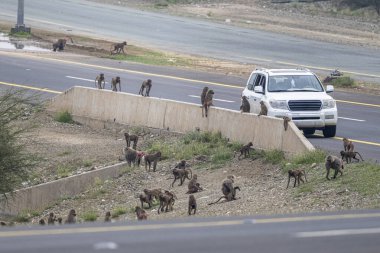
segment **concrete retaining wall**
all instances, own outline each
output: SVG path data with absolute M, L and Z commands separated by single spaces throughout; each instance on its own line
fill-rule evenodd
M 8 196 L 8 202 L 1 201 L 0 206 L 0 214 L 9 214 L 14 215 L 24 210 L 43 210 L 50 205 L 54 203 L 58 200 L 67 197 L 72 197 L 88 189 L 99 179 L 103 181 L 109 178 L 114 178 L 119 176 L 122 172 L 122 168 L 126 166 L 125 162 L 114 165 L 77 175 L 72 176 L 65 178 L 42 184 L 19 190 L 14 193 L 14 197 Z
M 252 140 L 254 147 L 265 150 L 278 149 L 290 154 L 294 154 L 314 149 L 310 142 L 303 136 L 294 123 L 290 122 L 288 130 L 284 132 L 283 120 L 270 117 L 259 117 L 254 114 L 243 114 L 239 112 L 226 109 L 213 107 L 210 109 L 208 118 L 203 118 L 201 112 L 199 105 L 158 98 L 148 98 L 133 94 L 112 92 L 108 90 L 100 90 L 92 88 L 82 87 L 74 87 L 53 98 L 47 109 L 54 112 L 67 110 L 75 116 L 86 117 L 103 121 L 117 122 L 117 123 L 163 129 L 184 133 L 190 131 L 194 131 L 197 127 L 202 131 L 220 131 L 223 135 L 231 140 L 246 143 Z

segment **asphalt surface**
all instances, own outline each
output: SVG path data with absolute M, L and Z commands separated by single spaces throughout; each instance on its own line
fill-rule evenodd
M 104 59 L 89 58 L 86 63 L 80 62 L 50 60 L 41 58 L 17 56 L 13 53 L 0 53 L 0 86 L 25 85 L 29 87 L 49 88 L 49 92 L 43 92 L 45 97 L 53 96 L 75 85 L 81 86 L 94 87 L 94 77 L 103 72 L 107 80 L 115 76 L 120 76 L 122 81 L 122 91 L 137 94 L 143 80 L 150 78 L 154 81 L 150 96 L 194 103 L 199 103 L 199 96 L 203 87 L 207 85 L 216 91 L 214 106 L 237 110 L 239 110 L 241 93 L 246 82 L 245 78 L 202 72 L 183 70 L 167 67 L 153 67 L 145 65 L 120 62 Z M 340 92 L 335 91 L 332 95 L 338 102 L 338 117 L 337 138 L 328 139 L 321 137 L 321 131 L 317 131 L 315 135 L 308 137 L 312 144 L 336 154 L 343 148 L 340 137 L 345 137 L 355 140 L 355 149 L 360 152 L 365 160 L 380 160 L 380 137 L 379 133 L 380 117 L 380 100 L 378 96 Z M 109 83 L 105 87 L 110 88 Z M 351 103 L 365 103 L 363 104 L 353 104 Z
M 34 0 L 25 2 L 25 23 L 30 26 L 57 30 L 71 34 L 78 34 L 106 38 L 112 41 L 127 41 L 137 45 L 141 44 L 167 50 L 250 63 L 259 63 L 268 65 L 283 64 L 290 66 L 306 66 L 313 69 L 333 69 L 338 68 L 347 73 L 352 72 L 365 76 L 368 81 L 380 82 L 379 68 L 380 64 L 380 54 L 379 50 L 328 43 L 298 38 L 290 36 L 214 23 L 136 10 L 118 6 L 103 5 L 81 0 Z M 11 0 L 0 0 L 0 20 L 16 22 L 17 1 Z
M 79 252 L 83 253 L 92 252 L 165 252 L 169 253 L 186 252 L 241 252 L 302 253 L 306 252 L 313 253 L 331 252 L 338 253 L 374 253 L 380 251 L 380 245 L 378 240 L 380 232 L 380 214 L 378 210 L 343 213 L 332 213 L 284 216 L 217 218 L 197 219 L 197 218 L 169 221 L 122 222 L 110 224 L 101 223 L 45 227 L 36 226 L 9 228 L 0 228 L 0 252 L 10 252 L 14 253 L 23 252 L 33 253 L 56 252 Z

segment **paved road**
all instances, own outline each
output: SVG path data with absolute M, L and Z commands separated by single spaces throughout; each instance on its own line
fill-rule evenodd
M 107 78 L 119 75 L 122 80 L 122 91 L 137 94 L 142 80 L 149 78 L 153 79 L 152 96 L 188 102 L 199 103 L 199 95 L 204 85 L 212 87 L 216 91 L 215 106 L 239 110 L 241 92 L 246 81 L 244 78 L 202 72 L 188 71 L 167 67 L 158 67 L 127 63 L 104 59 L 89 58 L 86 63 L 78 62 L 46 59 L 0 51 L 0 86 L 17 84 L 50 89 L 46 94 L 52 96 L 75 85 L 93 87 L 94 83 L 93 79 L 99 72 L 103 72 Z M 334 92 L 333 96 L 338 99 L 339 119 L 337 133 L 338 138 L 326 139 L 315 135 L 309 139 L 314 145 L 330 151 L 337 152 L 342 149 L 342 143 L 340 137 L 347 137 L 357 141 L 355 148 L 367 159 L 380 160 L 380 137 L 379 133 L 380 117 L 380 101 L 378 96 L 339 92 Z M 365 105 L 355 103 L 364 103 Z
M 19 227 L 11 229 L 0 229 L 0 252 L 10 252 L 14 253 L 23 252 L 33 253 L 68 252 L 104 252 L 108 251 L 117 252 L 165 252 L 169 253 L 188 252 L 216 252 L 220 253 L 241 252 L 302 253 L 306 252 L 313 253 L 331 252 L 338 253 L 374 253 L 380 251 L 380 245 L 378 240 L 380 233 L 380 213 L 377 209 L 372 211 L 343 213 L 333 213 L 293 216 L 249 217 L 193 219 L 154 222 L 150 221 L 138 223 L 134 222 L 107 224 L 100 223 L 65 226 L 43 227 L 36 226 L 28 227 Z
M 243 62 L 257 63 L 269 65 L 281 64 L 297 66 L 303 65 L 310 68 L 327 69 L 339 68 L 345 72 L 353 72 L 368 75 L 366 80 L 380 82 L 380 51 L 376 50 L 314 41 L 278 34 L 189 19 L 142 11 L 116 6 L 102 5 L 80 0 L 35 0 L 25 1 L 26 23 L 32 26 L 63 31 L 70 30 L 70 33 L 83 34 L 106 38 L 116 41 L 130 40 L 135 44 L 143 44 L 163 49 Z M 0 20 L 16 21 L 17 0 L 0 0 Z

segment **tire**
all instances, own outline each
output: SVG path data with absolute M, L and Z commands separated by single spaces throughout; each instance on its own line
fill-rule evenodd
M 313 135 L 315 133 L 315 129 L 313 128 L 309 128 L 307 129 L 303 129 L 304 136 L 305 135 Z
M 325 126 L 324 131 L 323 129 L 323 134 L 325 138 L 330 138 L 335 136 L 336 134 L 336 125 L 332 126 Z

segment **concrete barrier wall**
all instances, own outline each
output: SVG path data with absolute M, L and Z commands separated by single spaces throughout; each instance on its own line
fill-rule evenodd
M 8 201 L 4 200 L 0 202 L 0 214 L 9 214 L 14 215 L 24 210 L 43 210 L 60 199 L 74 196 L 88 189 L 99 179 L 103 181 L 109 178 L 114 178 L 119 176 L 122 172 L 122 168 L 127 164 L 124 162 L 114 165 L 77 175 L 34 186 L 16 191 L 13 198 L 8 195 Z
M 231 140 L 245 143 L 252 141 L 256 148 L 267 150 L 274 149 L 280 149 L 287 153 L 294 154 L 315 149 L 310 143 L 300 132 L 294 123 L 290 122 L 288 130 L 284 132 L 283 120 L 270 117 L 259 117 L 254 114 L 243 114 L 237 111 L 214 107 L 210 108 L 208 118 L 202 118 L 201 109 L 199 105 L 158 98 L 148 98 L 133 94 L 112 92 L 108 90 L 100 90 L 92 88 L 82 87 L 74 87 L 69 90 L 53 98 L 48 106 L 48 110 L 55 112 L 65 110 L 67 110 L 75 116 L 86 117 L 104 121 L 108 121 L 131 125 L 165 129 L 169 128 L 169 130 L 183 133 L 194 130 L 198 128 L 202 131 L 220 131 L 223 135 Z

